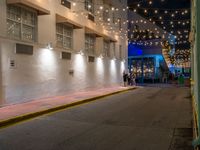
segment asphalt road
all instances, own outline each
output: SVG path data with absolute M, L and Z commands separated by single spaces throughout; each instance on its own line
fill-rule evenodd
M 145 87 L 139 89 L 111 96 L 92 102 L 69 108 L 65 110 L 49 114 L 11 126 L 6 128 L 0 129 L 0 150 L 173 150 L 182 147 L 190 149 L 191 138 L 187 137 L 186 143 L 181 135 L 178 136 L 181 137 L 182 142 L 177 142 L 177 133 L 182 133 L 177 129 L 187 129 L 190 133 L 192 113 L 191 112 L 191 101 L 189 97 L 189 88 L 171 88 Z M 179 150 L 184 150 L 183 148 Z

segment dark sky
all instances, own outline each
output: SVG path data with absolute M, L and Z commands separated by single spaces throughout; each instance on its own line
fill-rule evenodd
M 152 3 L 152 7 L 159 8 L 169 9 L 173 9 L 188 8 L 190 7 L 190 0 L 164 0 L 162 3 L 162 0 L 152 0 L 153 4 Z M 151 0 L 128 0 L 128 4 L 130 5 L 135 4 L 139 2 L 141 2 L 143 4 L 147 3 L 147 2 Z M 148 4 L 147 7 L 149 7 Z

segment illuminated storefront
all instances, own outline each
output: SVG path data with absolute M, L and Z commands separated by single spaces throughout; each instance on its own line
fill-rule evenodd
M 161 53 L 161 49 L 157 48 L 151 50 L 146 48 L 142 48 L 142 47 L 129 44 L 128 62 L 129 72 L 135 73 L 134 74 L 136 78 L 136 82 L 141 83 L 152 83 L 163 82 L 163 77 L 167 77 L 169 71 L 167 66 Z

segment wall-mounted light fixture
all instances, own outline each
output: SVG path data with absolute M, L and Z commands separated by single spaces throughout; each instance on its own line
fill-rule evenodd
M 115 62 L 116 58 L 114 56 L 112 60 L 114 60 Z
M 83 50 L 81 50 L 77 53 L 82 56 L 84 55 Z
M 50 50 L 52 50 L 53 49 L 52 42 L 48 42 L 50 43 L 47 43 L 46 48 Z
M 104 59 L 102 58 L 104 58 L 102 54 L 100 54 L 98 58 Z

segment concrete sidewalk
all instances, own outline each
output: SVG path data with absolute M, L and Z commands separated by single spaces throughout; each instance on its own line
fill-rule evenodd
M 100 89 L 95 89 L 86 91 L 82 91 L 73 93 L 66 95 L 47 98 L 39 99 L 24 103 L 10 105 L 1 107 L 0 110 L 0 127 L 2 127 L 10 125 L 18 122 L 45 114 L 55 111 L 67 108 L 68 107 L 84 103 L 95 100 L 99 98 L 126 91 L 135 89 L 137 87 L 129 87 L 115 86 L 113 87 L 108 87 Z

